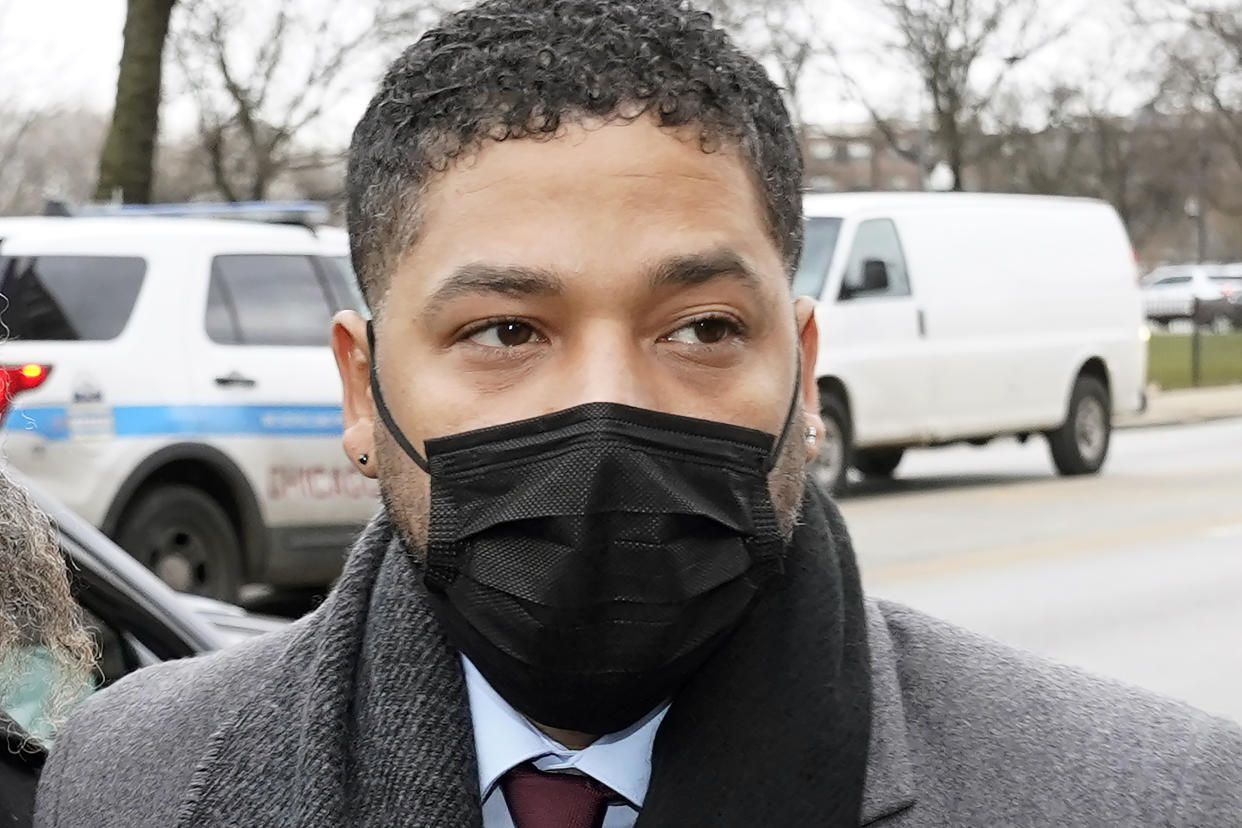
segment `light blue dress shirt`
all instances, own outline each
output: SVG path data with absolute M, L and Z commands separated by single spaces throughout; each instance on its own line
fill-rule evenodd
M 627 729 L 601 738 L 583 750 L 570 750 L 539 730 L 501 698 L 464 654 L 462 660 L 472 721 L 482 799 L 484 828 L 515 828 L 499 783 L 500 778 L 512 767 L 532 760 L 537 768 L 546 771 L 576 770 L 597 780 L 625 798 L 625 803 L 609 805 L 603 828 L 633 828 L 649 786 L 652 749 L 656 733 L 668 708 L 668 701 Z

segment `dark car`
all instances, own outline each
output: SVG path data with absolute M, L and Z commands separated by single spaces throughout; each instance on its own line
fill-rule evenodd
M 162 661 L 196 655 L 225 647 L 239 639 L 282 627 L 288 622 L 250 614 L 233 606 L 175 592 L 95 528 L 42 491 L 9 466 L 5 472 L 30 490 L 35 503 L 51 517 L 59 532 L 60 547 L 68 565 L 73 593 L 82 607 L 98 646 L 101 684 L 105 686 L 138 669 Z
M 1233 267 L 1227 275 L 1213 276 L 1212 281 L 1220 288 L 1228 303 L 1228 317 L 1233 327 L 1238 330 L 1242 330 L 1242 268 Z

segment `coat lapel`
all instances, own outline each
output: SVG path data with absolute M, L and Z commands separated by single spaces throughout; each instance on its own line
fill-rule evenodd
M 180 828 L 206 828 L 243 825 L 256 828 L 303 828 L 404 826 L 427 828 L 450 825 L 471 828 L 480 824 L 473 746 L 460 669 L 428 612 L 404 554 L 386 523 L 377 519 L 359 541 L 336 588 L 322 606 L 287 633 L 288 645 L 266 671 L 256 690 L 224 715 L 196 769 L 175 824 Z
M 915 805 L 916 791 L 913 764 L 910 757 L 903 698 L 896 668 L 896 658 L 892 639 L 880 607 L 873 600 L 867 600 L 866 607 L 872 686 L 872 722 L 862 806 L 861 826 L 869 826 Z

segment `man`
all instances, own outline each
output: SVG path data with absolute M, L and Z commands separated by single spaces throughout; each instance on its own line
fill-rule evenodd
M 0 468 L 0 739 L 0 827 L 32 825 L 36 785 L 57 726 L 64 721 L 70 708 L 89 692 L 94 661 L 92 640 L 82 624 L 80 611 L 70 592 L 65 565 L 49 519 L 35 507 L 26 491 Z
M 776 88 L 706 17 L 670 0 L 491 0 L 448 18 L 395 61 L 353 135 L 348 212 L 354 265 L 375 318 L 339 315 L 331 336 L 345 391 L 345 450 L 362 471 L 380 480 L 385 509 L 352 552 L 342 579 L 321 609 L 285 632 L 203 659 L 149 669 L 103 693 L 74 718 L 52 758 L 39 795 L 41 826 L 459 826 L 565 828 L 612 826 L 837 826 L 1236 825 L 1242 817 L 1242 731 L 1181 706 L 1036 660 L 905 610 L 864 600 L 848 539 L 835 508 L 803 481 L 820 430 L 813 370 L 817 338 L 811 301 L 789 295 L 801 237 L 798 145 Z

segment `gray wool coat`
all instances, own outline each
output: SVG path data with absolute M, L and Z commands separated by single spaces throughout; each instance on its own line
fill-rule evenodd
M 473 742 L 458 661 L 430 616 L 409 609 L 408 595 L 386 604 L 378 587 L 348 611 L 342 597 L 361 576 L 348 568 L 341 586 L 316 613 L 288 628 L 216 654 L 145 669 L 87 701 L 59 737 L 39 787 L 38 828 L 357 825 L 474 828 L 480 824 Z M 1242 728 L 1183 705 L 1036 658 L 894 604 L 866 602 L 872 690 L 872 725 L 861 824 L 897 828 L 1028 826 L 1242 826 Z M 343 655 L 373 625 L 416 645 L 385 675 L 396 676 L 403 703 L 381 710 L 367 701 L 394 691 L 372 666 L 393 649 L 379 634 L 354 663 Z M 381 566 L 352 558 L 349 566 L 385 582 Z M 345 730 L 357 744 L 336 761 Z M 695 750 L 711 751 L 713 737 L 707 732 Z M 336 685 L 353 683 L 355 696 L 343 697 Z M 357 802 L 373 804 L 358 817 Z

